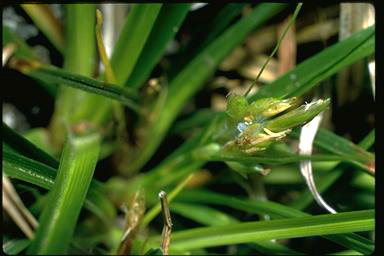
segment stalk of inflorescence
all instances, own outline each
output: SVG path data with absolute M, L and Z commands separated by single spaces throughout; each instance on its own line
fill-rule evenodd
M 297 16 L 302 6 L 302 3 L 299 3 L 296 8 L 294 12 L 293 16 L 289 23 L 281 35 L 274 49 L 265 62 L 259 72 L 255 79 L 249 87 L 244 96 L 247 96 L 253 87 L 258 81 L 259 78 L 270 60 L 274 55 L 277 51 L 284 37 L 288 30 L 296 19 Z

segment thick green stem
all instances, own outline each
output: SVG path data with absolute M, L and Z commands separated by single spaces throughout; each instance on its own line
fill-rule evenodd
M 71 240 L 82 207 L 92 178 L 97 161 L 100 148 L 100 138 L 98 134 L 91 134 L 82 136 L 70 136 L 64 147 L 57 176 L 52 189 L 48 197 L 47 203 L 39 219 L 40 224 L 36 232 L 36 236 L 27 252 L 34 254 L 61 254 L 65 253 Z
M 71 72 L 90 77 L 92 76 L 94 68 L 96 54 L 95 47 L 95 5 L 91 4 L 82 5 L 74 4 L 66 5 L 67 12 L 66 13 L 66 43 L 64 69 Z M 74 122 L 74 120 L 79 120 L 84 116 L 83 103 L 87 97 L 98 97 L 66 86 L 61 86 L 55 107 L 55 111 L 51 123 L 51 128 L 53 143 L 59 147 L 62 145 L 65 135 L 64 124 Z

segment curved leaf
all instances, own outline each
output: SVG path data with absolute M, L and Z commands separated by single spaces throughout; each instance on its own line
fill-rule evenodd
M 116 100 L 129 107 L 133 109 L 138 111 L 139 107 L 137 104 L 137 92 L 131 89 L 127 88 L 122 88 L 118 86 L 109 84 L 101 81 L 84 76 L 72 73 L 56 67 L 47 65 L 40 65 L 33 67 L 33 64 L 25 60 L 19 60 L 15 67 L 24 73 L 34 78 L 56 85 L 61 84 L 85 91 L 95 94 L 100 95 Z M 28 66 L 26 67 L 21 64 L 21 63 Z

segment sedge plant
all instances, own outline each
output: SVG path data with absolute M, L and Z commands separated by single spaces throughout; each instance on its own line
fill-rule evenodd
M 5 230 L 2 249 L 8 254 L 140 254 L 155 255 L 224 253 L 231 254 L 305 254 L 317 252 L 314 245 L 322 244 L 322 253 L 345 253 L 369 254 L 374 251 L 375 213 L 374 206 L 375 176 L 374 129 L 368 129 L 357 138 L 348 138 L 328 119 L 328 125 L 319 129 L 313 143 L 313 155 L 300 155 L 295 147 L 300 133 L 299 129 L 320 114 L 339 113 L 334 93 L 330 88 L 334 77 L 357 62 L 372 58 L 375 51 L 375 27 L 371 26 L 357 31 L 346 39 L 331 43 L 300 61 L 297 66 L 275 77 L 272 82 L 260 86 L 261 78 L 272 63 L 280 59 L 274 55 L 284 46 L 287 35 L 296 25 L 307 26 L 304 15 L 316 12 L 307 4 L 290 5 L 279 3 L 234 3 L 215 6 L 186 3 L 134 3 L 126 5 L 76 4 L 59 5 L 65 18 L 56 17 L 49 5 L 26 4 L 5 7 L 21 11 L 34 24 L 54 52 L 62 58 L 62 65 L 44 62 L 17 30 L 3 23 L 3 52 L 6 56 L 4 71 L 15 77 L 26 77 L 31 85 L 47 90 L 54 104 L 49 120 L 42 126 L 19 130 L 3 119 L 3 174 L 9 178 L 29 211 L 38 221 L 32 235 L 26 236 L 19 230 L 20 219 L 4 218 Z M 281 34 L 262 51 L 269 55 L 252 78 L 247 78 L 238 70 L 231 73 L 222 69 L 222 64 L 233 53 L 249 44 L 251 36 L 280 22 L 282 16 L 290 17 Z M 300 174 L 300 161 L 311 161 L 318 191 L 338 208 L 337 214 L 327 213 L 317 205 Z M 225 103 L 220 112 L 215 109 L 217 104 L 209 103 L 207 108 L 202 95 L 207 95 L 214 102 L 213 81 L 223 74 L 230 80 L 231 76 L 241 77 L 243 94 L 224 86 Z M 107 10 L 113 10 L 114 14 L 126 10 L 120 21 L 121 28 L 111 47 L 104 32 L 115 28 L 108 27 L 111 17 Z M 361 96 L 371 87 L 367 79 L 362 81 Z M 326 91 L 325 96 L 314 100 L 313 92 Z M 296 34 L 299 47 L 303 36 L 299 29 Z M 342 129 L 351 130 L 352 123 L 345 123 Z M 196 17 L 204 19 L 206 26 L 196 21 Z M 203 15 L 212 11 L 211 17 Z

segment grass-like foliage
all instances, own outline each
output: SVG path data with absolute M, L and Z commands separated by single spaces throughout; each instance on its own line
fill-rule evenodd
M 257 3 L 202 4 L 182 3 L 135 3 L 131 4 L 79 4 L 57 5 L 27 4 L 7 6 L 3 9 L 3 74 L 14 81 L 3 85 L 6 101 L 3 105 L 3 185 L 10 180 L 3 192 L 4 224 L 3 251 L 8 254 L 117 254 L 121 255 L 214 254 L 285 254 L 340 253 L 369 254 L 374 251 L 375 211 L 375 182 L 374 121 L 372 109 L 361 111 L 362 104 L 370 105 L 375 99 L 371 68 L 375 51 L 375 28 L 371 25 L 352 30 L 345 38 L 345 5 L 326 4 L 320 8 L 309 4 Z M 338 212 L 333 214 L 324 211 L 317 192 Z M 49 116 L 44 120 L 32 115 L 41 104 L 52 104 L 38 110 Z M 314 138 L 303 138 L 304 126 L 314 132 Z M 32 27 L 39 36 L 28 39 L 26 29 Z M 49 54 L 45 56 L 34 46 L 37 40 Z M 342 118 L 355 111 L 356 119 Z M 321 118 L 321 129 L 312 123 Z M 30 225 L 32 215 L 39 224 Z

